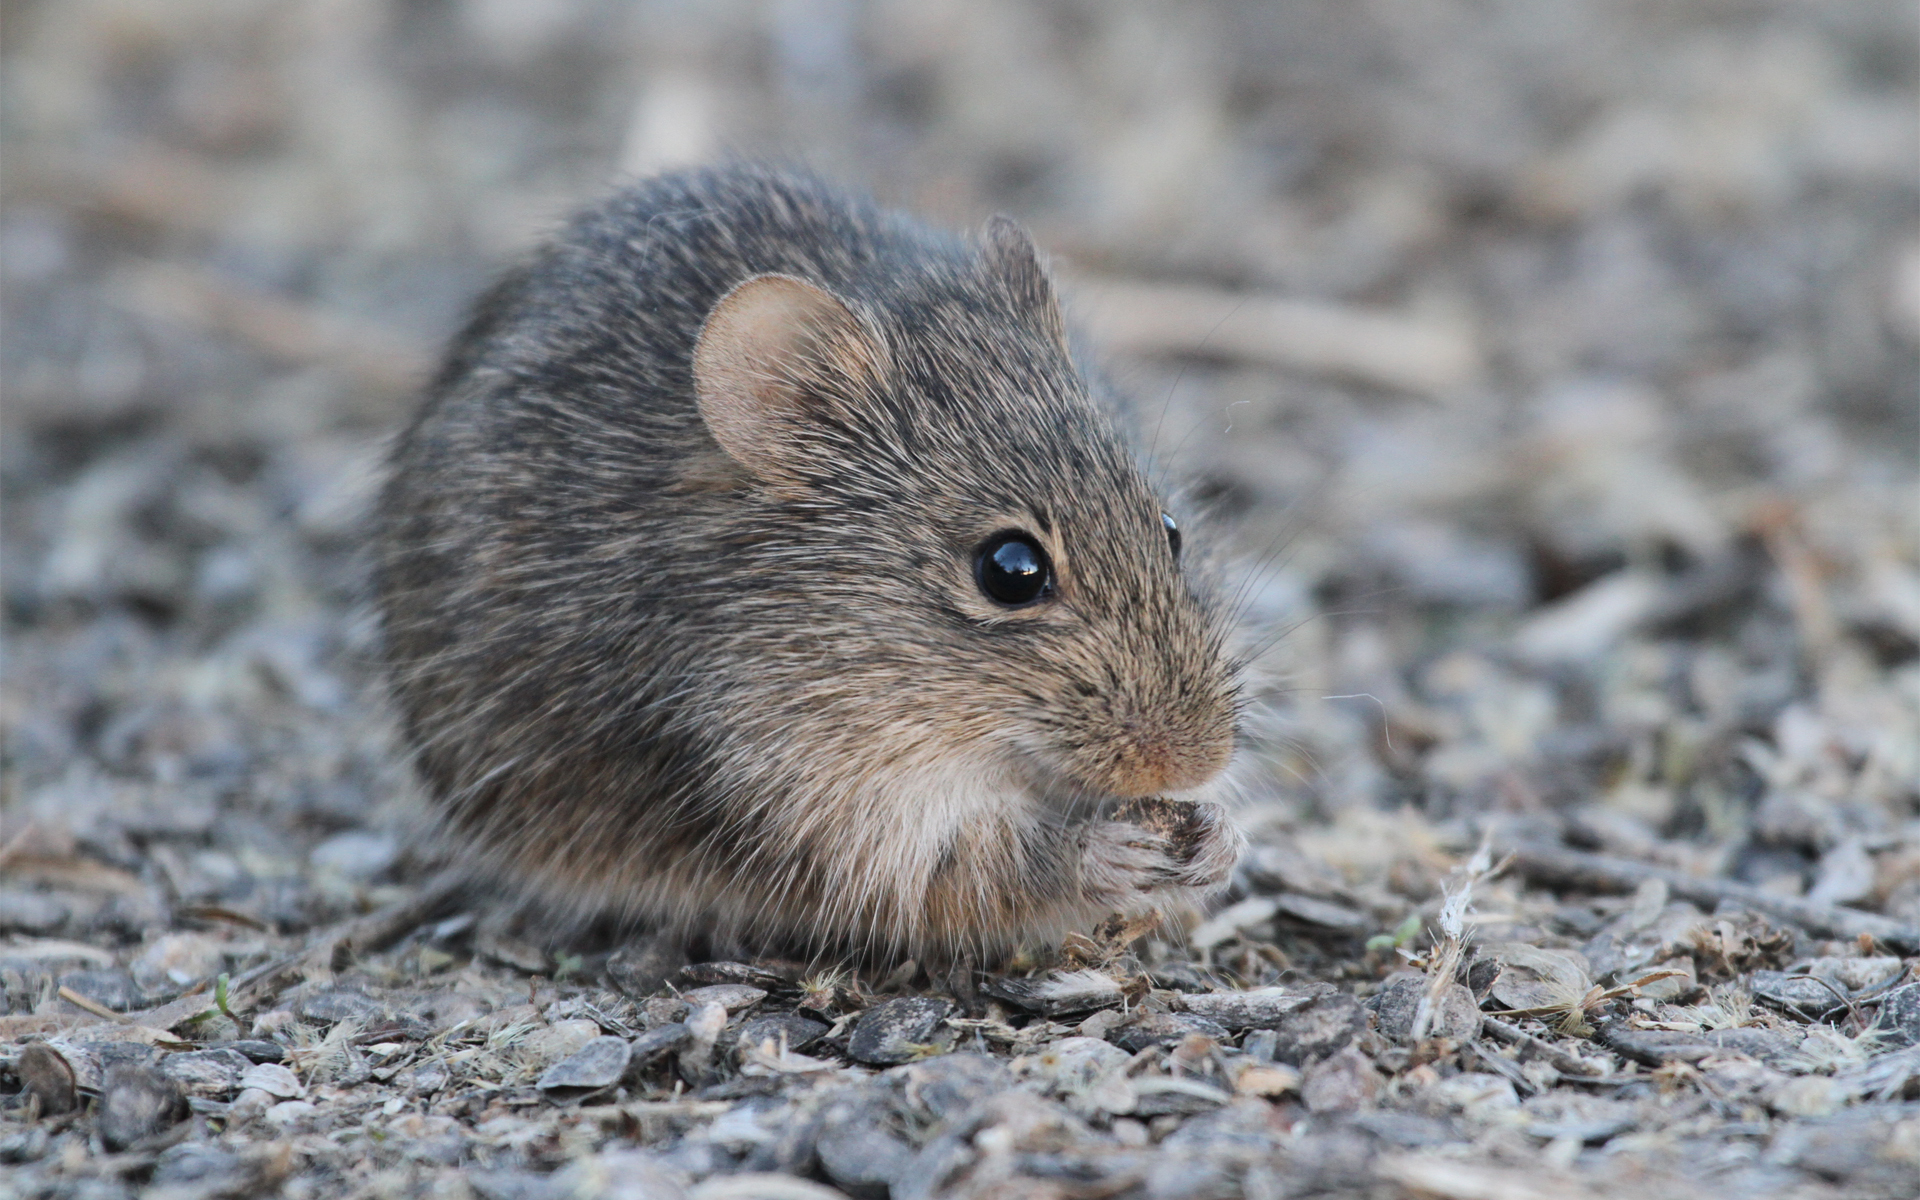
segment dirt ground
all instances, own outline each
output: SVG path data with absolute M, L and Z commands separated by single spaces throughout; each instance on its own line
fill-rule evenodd
M 1911 1196 L 1920 1191 L 1920 24 L 1910 0 L 1297 0 L 1291 3 L 362 0 L 14 0 L 1 8 L 0 313 L 4 779 L 0 787 L 0 1196 L 581 1197 L 1445 1197 Z M 1134 942 L 1109 929 L 953 987 L 909 967 L 883 978 L 779 962 L 681 964 L 644 943 L 554 943 L 471 892 L 446 893 L 404 833 L 409 786 L 372 678 L 361 531 L 383 448 L 465 305 L 492 274 L 611 180 L 730 151 L 804 162 L 947 225 L 1013 213 L 1051 254 L 1071 305 L 1156 433 L 1156 464 L 1207 496 L 1237 551 L 1261 693 L 1236 775 L 1252 849 L 1215 911 Z

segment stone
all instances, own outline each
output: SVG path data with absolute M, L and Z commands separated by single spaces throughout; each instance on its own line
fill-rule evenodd
M 1280 987 L 1267 987 L 1251 990 L 1185 994 L 1179 1001 L 1185 1011 L 1214 1022 L 1230 1031 L 1240 1031 L 1253 1028 L 1272 1029 L 1287 1015 L 1311 1003 L 1313 997 L 1296 990 Z
M 0 890 L 0 928 L 38 935 L 53 933 L 65 924 L 71 914 L 69 906 L 57 897 L 38 892 L 10 888 Z
M 1130 1053 L 1137 1053 L 1151 1046 L 1175 1044 L 1190 1035 L 1197 1034 L 1222 1042 L 1229 1040 L 1229 1030 L 1216 1022 L 1192 1013 L 1144 1013 L 1132 1021 L 1111 1031 L 1108 1036 L 1109 1041 Z
M 1889 1049 L 1920 1045 L 1920 983 L 1914 983 L 1892 990 L 1882 999 L 1875 1027 L 1882 1033 Z
M 1310 896 L 1290 893 L 1275 897 L 1276 915 L 1301 923 L 1350 936 L 1364 936 L 1374 928 L 1375 923 L 1369 915 L 1346 906 Z
M 799 1051 L 829 1033 L 829 1026 L 796 1013 L 777 1013 L 744 1021 L 735 1034 L 735 1045 L 743 1048 L 770 1043 L 777 1048 L 783 1041 L 788 1050 Z
M 1870 991 L 1893 980 L 1903 972 L 1904 960 L 1893 956 L 1884 955 L 1852 958 L 1832 957 L 1815 958 L 1805 965 L 1808 974 L 1831 980 L 1851 993 Z
M 67 988 L 93 1002 L 116 1012 L 128 1012 L 142 1007 L 142 992 L 132 975 L 125 971 L 103 969 L 68 972 L 59 977 L 59 986 Z
M 309 860 L 314 868 L 337 873 L 345 878 L 363 883 L 371 881 L 393 866 L 399 855 L 399 844 L 391 834 L 362 830 L 349 830 L 335 835 L 319 843 L 310 853 Z
M 203 1143 L 187 1142 L 166 1149 L 157 1157 L 151 1181 L 156 1185 L 175 1184 L 200 1184 L 203 1195 L 245 1195 L 249 1193 L 232 1186 L 245 1177 L 246 1171 L 240 1156 Z
M 900 997 L 877 1004 L 862 1014 L 855 1025 L 848 1044 L 848 1054 L 858 1061 L 878 1065 L 903 1063 L 925 1055 L 945 1021 L 956 1010 L 952 1001 L 930 997 Z
M 111 1151 L 120 1151 L 165 1131 L 186 1116 L 187 1108 L 180 1091 L 168 1077 L 151 1067 L 117 1065 L 106 1074 L 95 1110 L 95 1126 L 103 1144 Z
M 263 1118 L 269 1123 L 284 1130 L 299 1125 L 313 1116 L 318 1110 L 316 1104 L 303 1100 L 286 1100 L 268 1107 Z
M 1359 999 L 1330 985 L 1317 983 L 1305 985 L 1311 999 L 1307 1005 L 1283 1016 L 1271 1031 L 1275 1041 L 1263 1057 L 1294 1066 L 1301 1066 L 1327 1057 L 1349 1046 L 1367 1030 L 1367 1009 Z
M 331 1024 L 343 1021 L 367 1021 L 383 1014 L 384 1006 L 363 993 L 347 988 L 331 988 L 312 993 L 300 999 L 294 1006 L 294 1012 L 302 1019 L 319 1023 Z
M 691 1007 L 704 1003 L 718 1003 L 731 1015 L 748 1009 L 765 999 L 768 994 L 766 990 L 744 984 L 732 983 L 722 983 L 695 988 L 683 994 L 683 998 Z
M 777 963 L 772 965 L 727 961 L 716 961 L 685 966 L 679 973 L 686 983 L 696 986 L 733 983 L 757 987 L 769 992 L 792 990 L 801 973 L 801 969 L 792 964 Z
M 556 1021 L 546 1026 L 530 1031 L 519 1044 L 519 1049 L 532 1060 L 550 1066 L 576 1053 L 603 1034 L 598 1022 L 582 1018 Z
M 283 1062 L 285 1057 L 285 1048 L 278 1043 L 263 1039 L 239 1039 L 219 1044 L 215 1048 L 232 1050 L 242 1055 L 252 1062 Z
M 823 1171 L 852 1197 L 882 1200 L 904 1173 L 914 1154 L 913 1146 L 896 1132 L 885 1088 L 860 1087 L 826 1105 L 815 1147 Z
M 503 1172 L 491 1173 L 496 1181 L 490 1190 L 474 1178 L 475 1190 L 486 1200 L 685 1200 L 691 1183 L 685 1170 L 657 1154 L 643 1149 L 616 1149 L 579 1159 L 551 1176 L 519 1176 L 509 1185 Z
M 135 959 L 130 968 L 134 977 L 142 986 L 158 989 L 183 987 L 216 976 L 225 968 L 224 946 L 214 939 L 198 933 L 172 933 L 156 939 Z
M 304 1097 L 305 1087 L 291 1070 L 279 1064 L 271 1063 L 257 1063 L 246 1069 L 238 1080 L 237 1085 L 241 1090 L 256 1089 L 283 1100 Z
M 1132 1056 L 1128 1051 L 1107 1041 L 1086 1037 L 1068 1037 L 1050 1043 L 1017 1061 L 1019 1066 L 1031 1077 L 1043 1082 L 1055 1094 L 1070 1096 L 1084 1092 L 1110 1073 L 1124 1068 Z
M 691 1039 L 691 1032 L 683 1022 L 673 1022 L 650 1029 L 642 1034 L 630 1044 L 631 1061 L 634 1066 L 642 1066 L 670 1052 L 677 1050 Z
M 586 1091 L 609 1087 L 619 1082 L 627 1070 L 632 1050 L 626 1040 L 613 1036 L 601 1036 L 593 1039 L 575 1053 L 548 1068 L 538 1080 L 537 1087 L 547 1092 Z
M 552 960 L 545 950 L 529 942 L 498 929 L 483 928 L 475 935 L 474 948 L 486 958 L 531 975 L 546 975 L 553 969 Z
M 1803 1020 L 1821 1020 L 1849 1007 L 1847 991 L 1843 985 L 1807 975 L 1785 973 L 1773 970 L 1755 970 L 1749 977 L 1749 987 L 1754 998 Z
M 1382 1081 L 1372 1062 L 1358 1050 L 1350 1047 L 1311 1067 L 1304 1073 L 1300 1088 L 1301 1100 L 1310 1112 L 1320 1113 L 1353 1111 L 1369 1105 L 1381 1090 Z
M 162 1060 L 159 1069 L 187 1095 L 222 1099 L 235 1092 L 243 1075 L 253 1065 L 244 1055 L 230 1049 L 210 1049 L 171 1054 Z
M 43 1042 L 32 1042 L 22 1047 L 15 1061 L 14 1069 L 28 1093 L 39 1100 L 41 1114 L 56 1115 L 71 1111 L 77 1103 L 76 1076 L 73 1067 L 59 1051 Z
M 1428 979 L 1415 972 L 1402 972 L 1389 979 L 1366 1004 L 1375 1013 L 1375 1025 L 1382 1035 L 1403 1043 L 1411 1040 L 1420 1005 L 1428 990 Z M 1445 1038 L 1462 1041 L 1478 1036 L 1482 1018 L 1471 992 L 1459 983 L 1449 983 L 1444 987 L 1424 1035 L 1428 1038 Z
M 978 1104 L 1012 1086 L 1012 1072 L 1007 1063 L 997 1058 L 981 1053 L 959 1052 L 916 1062 L 890 1070 L 886 1075 L 901 1082 L 903 1098 L 910 1109 L 923 1112 L 936 1123 L 956 1119 Z
M 661 935 L 636 941 L 620 948 L 608 958 L 605 969 L 608 980 L 616 989 L 633 999 L 643 999 L 660 990 L 667 980 L 687 964 L 685 950 L 679 939 Z

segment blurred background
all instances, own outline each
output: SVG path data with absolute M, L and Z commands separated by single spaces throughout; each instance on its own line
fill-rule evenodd
M 1434 846 L 1466 845 L 1489 813 L 1568 840 L 1920 918 L 1920 119 L 1912 0 L 1305 0 L 1250 2 L 291 0 L 12 0 L 1 8 L 0 216 L 5 760 L 0 929 L 138 941 L 184 904 L 216 904 L 288 931 L 365 904 L 406 870 L 381 814 L 406 789 L 369 687 L 359 530 L 382 450 L 471 296 L 580 203 L 622 178 L 732 152 L 803 162 L 937 222 L 968 227 L 1001 210 L 1029 224 L 1155 435 L 1156 462 L 1209 500 L 1243 561 L 1268 698 L 1245 777 L 1261 870 L 1285 872 L 1289 847 L 1418 893 Z

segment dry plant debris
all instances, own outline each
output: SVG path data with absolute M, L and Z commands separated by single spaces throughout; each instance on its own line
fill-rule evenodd
M 1920 1174 L 1920 265 L 1916 35 L 1910 2 L 1647 4 L 1017 3 L 1012 0 L 803 0 L 771 6 L 359 0 L 18 3 L 6 11 L 0 234 L 0 611 L 6 643 L 0 678 L 0 1195 L 583 1198 L 1063 1197 L 1909 1197 Z M 1228 594 L 1248 620 L 1255 700 L 1236 785 L 1253 848 L 1220 905 L 1188 928 L 1111 924 L 996 973 L 862 975 L 827 964 L 688 962 L 670 946 L 549 937 L 436 876 L 403 836 L 408 783 L 370 678 L 359 544 L 382 447 L 468 297 L 570 206 L 614 177 L 730 148 L 803 159 L 946 223 L 1013 211 L 1053 250 L 1077 320 L 1111 345 L 1156 465 L 1212 503 L 1239 565 Z

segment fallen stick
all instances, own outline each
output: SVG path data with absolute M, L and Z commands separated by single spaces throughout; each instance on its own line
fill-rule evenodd
M 289 296 L 255 287 L 212 271 L 157 261 L 122 268 L 109 282 L 109 291 L 123 307 L 150 317 L 190 325 L 243 341 L 273 358 L 302 365 L 318 364 L 340 369 L 365 386 L 388 396 L 409 395 L 425 383 L 434 363 L 427 348 L 366 322 L 348 319 Z
M 1540 1056 L 1564 1075 L 1591 1077 L 1601 1074 L 1599 1067 L 1534 1035 L 1495 1017 L 1482 1016 L 1482 1030 L 1497 1040 L 1524 1048 Z
M 235 980 L 232 991 L 237 1000 L 272 992 L 283 979 L 294 973 L 331 972 L 344 966 L 347 960 L 385 949 L 422 923 L 439 915 L 464 887 L 469 876 L 451 868 L 433 877 L 416 893 L 373 912 L 335 924 L 310 941 L 306 949 L 258 967 Z
M 466 875 L 449 869 L 432 878 L 414 894 L 363 916 L 336 923 L 310 940 L 304 949 L 277 957 L 234 978 L 228 988 L 228 1007 L 241 1007 L 252 998 L 273 993 L 290 976 L 316 970 L 333 971 L 343 956 L 366 955 L 386 948 L 428 919 L 438 915 L 465 885 Z M 179 998 L 140 1013 L 114 1016 L 117 1020 L 169 1030 L 216 1007 L 211 991 L 203 985 Z
M 84 996 L 67 986 L 63 985 L 57 989 L 57 995 L 67 1002 L 109 1022 L 120 1023 L 129 1023 L 129 1019 L 121 1014 Z
M 1419 393 L 1446 393 L 1474 383 L 1483 369 L 1482 355 L 1474 338 L 1464 329 L 1391 312 L 1250 293 L 1239 294 L 1188 285 L 1166 285 L 1083 278 L 1070 281 L 1075 311 L 1104 347 L 1140 355 L 1204 355 L 1288 369 L 1344 376 L 1375 385 Z
M 1904 954 L 1920 953 L 1920 931 L 1877 914 L 1775 894 L 1731 881 L 1699 877 L 1634 861 L 1534 844 L 1510 846 L 1515 868 L 1535 883 L 1600 892 L 1631 892 L 1643 883 L 1656 880 L 1665 883 L 1672 895 L 1711 906 L 1730 901 L 1801 926 L 1819 936 L 1854 939 L 1864 934 Z

